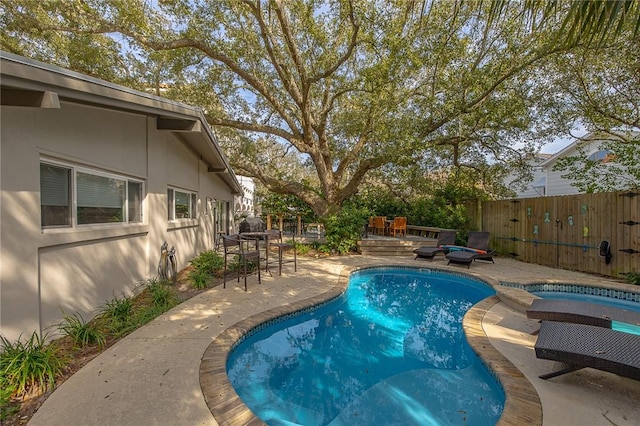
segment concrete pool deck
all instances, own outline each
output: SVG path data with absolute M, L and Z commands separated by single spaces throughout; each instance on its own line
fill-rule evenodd
M 384 258 L 352 255 L 317 259 L 299 258 L 297 274 L 285 267 L 282 276 L 263 274 L 263 282 L 259 286 L 255 277 L 250 277 L 248 293 L 234 281 L 227 283 L 227 288 L 215 287 L 181 304 L 128 336 L 102 353 L 70 378 L 51 395 L 30 421 L 28 425 L 190 425 L 245 424 L 250 417 L 242 406 L 220 386 L 226 378 L 224 371 L 212 369 L 210 362 L 226 359 L 226 354 L 215 350 L 215 344 L 224 344 L 223 337 L 234 335 L 228 330 L 243 330 L 250 322 L 269 315 L 267 311 L 284 311 L 311 298 L 319 301 L 324 293 L 337 290 L 350 270 L 364 266 L 389 265 L 422 266 L 473 274 L 499 281 L 513 283 L 552 282 L 618 286 L 626 285 L 585 274 L 529 264 L 498 257 L 495 264 L 476 261 L 469 269 L 458 266 L 447 266 L 442 256 L 431 262 L 413 260 L 413 256 Z M 530 333 L 538 329 L 538 322 L 527 319 L 521 309 L 527 302 L 528 295 L 521 290 L 505 289 L 504 294 L 474 312 L 477 319 L 477 332 L 491 344 L 483 344 L 490 352 L 494 348 L 524 375 L 527 384 L 521 393 L 516 387 L 517 397 L 523 403 L 514 408 L 522 418 L 501 419 L 501 424 L 523 424 L 521 419 L 529 417 L 526 391 L 534 390 L 529 405 L 535 406 L 536 393 L 541 404 L 543 425 L 637 425 L 640 418 L 640 382 L 591 369 L 585 369 L 546 381 L 537 376 L 555 369 L 555 362 L 536 359 L 533 349 L 536 337 Z M 209 406 L 227 413 L 228 418 L 216 420 Z M 260 424 L 254 420 L 249 424 Z

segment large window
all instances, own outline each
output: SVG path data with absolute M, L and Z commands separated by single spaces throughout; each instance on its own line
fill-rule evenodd
M 196 217 L 197 194 L 192 192 L 169 188 L 167 193 L 168 205 L 168 220 L 183 219 L 195 219 Z
M 112 174 L 73 166 L 43 162 L 40 166 L 41 198 L 41 227 L 69 227 L 77 225 L 142 222 L 143 182 Z M 75 210 L 71 207 L 75 204 Z

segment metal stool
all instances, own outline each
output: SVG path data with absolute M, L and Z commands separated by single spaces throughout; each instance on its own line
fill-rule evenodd
M 231 235 L 222 235 L 224 252 L 223 288 L 226 288 L 226 279 L 228 271 L 228 261 L 227 260 L 228 256 L 238 256 L 239 268 L 237 272 L 237 280 L 239 283 L 241 271 L 244 278 L 244 288 L 247 292 L 247 266 L 249 262 L 257 262 L 258 279 L 258 283 L 261 284 L 260 265 L 260 254 L 257 240 L 253 239 L 245 239 L 237 234 Z M 255 242 L 255 249 L 249 247 L 251 242 Z
M 292 243 L 283 242 L 282 231 L 278 230 L 267 230 L 267 245 L 266 250 L 273 248 L 277 249 L 278 253 L 278 274 L 281 275 L 282 267 L 283 263 L 294 263 L 294 272 L 297 272 L 297 253 L 295 241 L 295 233 L 294 231 Z M 283 259 L 283 251 L 293 250 L 293 259 Z M 268 255 L 267 257 L 267 270 L 268 268 Z

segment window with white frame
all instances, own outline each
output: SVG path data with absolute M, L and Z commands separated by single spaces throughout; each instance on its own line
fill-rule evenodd
M 168 220 L 183 219 L 195 219 L 196 217 L 197 194 L 193 192 L 183 190 L 174 188 L 169 188 L 167 192 L 168 206 Z
M 144 196 L 143 182 L 118 175 L 81 167 L 42 161 L 40 167 L 41 223 L 42 228 L 57 227 L 68 227 L 95 224 L 128 223 L 142 222 L 142 204 Z

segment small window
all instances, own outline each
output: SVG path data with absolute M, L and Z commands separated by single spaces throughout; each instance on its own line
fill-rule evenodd
M 613 152 L 608 150 L 601 150 L 591 154 L 588 158 L 588 160 L 592 161 L 597 162 L 607 163 L 611 161 L 615 158 L 615 156 Z
M 44 163 L 40 163 L 40 170 L 41 217 L 41 227 L 58 227 L 71 226 L 71 169 L 50 164 Z
M 194 193 L 170 188 L 168 191 L 168 220 L 181 219 L 195 219 L 196 217 L 197 195 Z
M 142 211 L 143 191 L 143 187 L 142 182 L 128 181 L 128 192 L 127 190 L 128 198 L 128 221 L 136 223 L 142 222 Z

